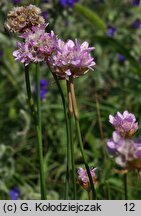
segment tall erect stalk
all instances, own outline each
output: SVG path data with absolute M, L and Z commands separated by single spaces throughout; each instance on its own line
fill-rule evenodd
M 41 109 L 40 94 L 40 75 L 39 64 L 36 64 L 36 92 L 37 106 L 37 115 L 38 119 L 37 117 L 38 121 L 38 124 L 40 128 L 41 133 L 42 132 L 41 119 Z
M 66 126 L 67 142 L 67 157 L 66 172 L 65 190 L 65 198 L 66 200 L 69 199 L 68 194 L 69 194 L 70 182 L 70 166 L 71 168 L 70 161 L 70 149 L 69 134 L 69 125 L 68 114 L 67 110 L 65 97 L 63 92 L 59 81 L 57 76 L 55 75 L 57 74 L 52 73 L 57 85 L 62 101 L 63 105 L 65 120 Z M 49 67 L 49 62 L 48 65 Z M 51 68 L 50 69 L 51 71 Z
M 25 66 L 25 71 L 24 69 L 25 73 L 25 77 L 26 87 L 28 99 L 29 106 L 31 111 L 32 116 L 35 126 L 37 124 L 36 111 L 35 110 L 34 101 L 31 89 L 30 81 L 29 72 L 29 66 Z
M 92 178 L 90 171 L 90 169 L 88 165 L 86 156 L 84 150 L 82 139 L 81 133 L 80 129 L 79 118 L 78 112 L 76 99 L 75 94 L 73 81 L 73 77 L 72 75 L 69 79 L 69 82 L 71 95 L 73 110 L 75 118 L 77 133 L 79 144 L 81 152 L 84 162 L 87 172 L 89 179 L 92 192 L 93 197 L 91 198 L 96 199 L 96 190 L 95 190 Z
M 73 198 L 75 201 L 76 197 L 76 181 L 75 166 L 74 152 L 74 148 L 73 133 L 73 108 L 72 99 L 71 95 L 70 82 L 67 81 L 68 97 L 68 107 L 69 123 L 69 127 L 70 137 L 70 141 L 71 157 L 72 171 L 72 175 L 73 191 Z
M 36 90 L 37 98 L 37 120 L 36 129 L 38 141 L 38 148 L 39 158 L 40 174 L 40 179 L 41 195 L 41 199 L 45 199 L 44 200 L 48 197 L 46 197 L 46 193 L 45 176 L 44 169 L 43 152 L 42 135 L 41 118 L 41 114 L 40 97 L 40 75 L 39 66 L 40 65 L 36 64 L 36 84 L 37 92 Z M 38 7 L 39 5 L 39 0 L 34 0 L 35 5 Z
M 46 192 L 45 179 L 44 166 L 43 155 L 43 151 L 42 134 L 41 117 L 41 112 L 40 95 L 40 75 L 39 64 L 36 64 L 36 84 L 37 92 L 36 90 L 37 98 L 37 127 L 38 144 L 39 161 L 40 167 L 40 180 L 42 195 L 42 199 L 46 199 Z
M 36 78 L 37 96 L 37 112 L 35 111 L 35 107 L 33 98 L 31 88 L 29 74 L 29 67 L 27 66 L 25 66 L 25 74 L 26 86 L 28 98 L 28 100 L 31 111 L 35 126 L 37 136 L 38 144 L 39 161 L 40 171 L 40 181 L 41 195 L 41 199 L 44 200 L 46 199 L 46 191 L 45 182 L 44 169 L 43 158 L 42 141 L 41 124 L 41 119 L 40 102 L 40 88 L 39 69 L 37 64 L 36 66 Z

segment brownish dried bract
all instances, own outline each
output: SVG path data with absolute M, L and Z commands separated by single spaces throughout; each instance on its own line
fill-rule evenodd
M 31 5 L 18 7 L 13 8 L 13 10 L 9 11 L 8 15 L 7 16 L 7 21 L 5 22 L 5 26 L 8 31 L 16 33 L 23 33 L 29 31 L 32 27 L 33 26 L 38 26 L 45 23 L 45 21 L 43 17 L 41 16 L 41 12 L 40 8 L 39 8 L 35 6 L 30 4 Z
M 129 172 L 130 171 L 134 170 L 138 170 L 140 178 L 141 178 L 141 158 L 137 159 L 135 159 L 131 161 L 128 162 L 126 167 L 121 170 L 114 169 L 113 171 L 120 174 L 125 174 Z

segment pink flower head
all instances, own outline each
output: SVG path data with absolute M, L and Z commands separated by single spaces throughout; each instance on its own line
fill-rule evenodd
M 129 111 L 124 111 L 124 113 L 122 114 L 119 112 L 118 111 L 115 117 L 111 115 L 109 115 L 109 121 L 114 127 L 117 132 L 119 132 L 122 137 L 127 138 L 128 138 L 134 135 L 135 131 L 136 132 L 138 128 L 138 122 L 137 124 L 136 119 L 134 115 L 134 114 L 127 112 Z
M 114 156 L 117 154 L 117 149 L 124 144 L 124 140 L 120 135 L 118 132 L 114 131 L 113 134 L 112 139 L 109 139 L 107 143 L 107 147 L 108 153 Z
M 78 172 L 78 180 L 80 184 L 85 190 L 89 190 L 90 189 L 89 178 L 87 174 L 87 171 L 84 169 L 80 167 L 80 169 L 79 167 L 77 174 Z M 91 175 L 93 180 L 93 183 L 96 183 L 96 177 L 95 172 L 96 168 L 94 168 L 90 170 Z
M 107 148 L 108 152 L 111 156 L 115 158 L 115 162 L 122 167 L 131 168 L 129 167 L 135 168 L 135 162 L 140 160 L 140 163 L 138 163 L 138 167 L 140 166 L 141 169 L 141 143 L 138 141 L 131 139 L 124 139 L 124 138 L 120 136 L 118 132 L 113 132 L 113 136 L 112 139 L 108 140 L 107 144 Z
M 21 43 L 17 43 L 18 50 L 17 50 L 13 52 L 13 57 L 14 55 L 15 59 L 27 65 L 31 62 L 37 63 L 40 62 L 45 61 L 52 53 L 56 49 L 57 43 L 57 38 L 53 31 L 50 33 L 46 33 L 45 31 L 46 25 L 42 25 L 39 27 L 32 27 L 32 30 L 29 31 L 22 34 L 21 37 L 25 39 L 25 42 Z
M 89 47 L 89 43 L 85 42 L 81 44 L 76 40 L 75 41 L 69 40 L 65 43 L 64 41 L 60 40 L 58 40 L 58 48 L 56 52 L 49 60 L 52 70 L 57 75 L 63 79 L 67 79 L 70 77 L 68 76 L 73 76 L 75 78 L 80 76 L 86 73 L 89 69 L 93 70 L 93 66 L 95 65 L 94 59 L 91 57 L 90 52 L 95 48 L 93 47 Z

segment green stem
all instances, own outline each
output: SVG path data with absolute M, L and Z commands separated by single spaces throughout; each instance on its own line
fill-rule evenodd
M 96 190 L 95 190 L 92 178 L 90 171 L 90 169 L 88 165 L 86 156 L 84 150 L 82 139 L 80 128 L 79 119 L 77 105 L 75 94 L 73 81 L 73 77 L 70 77 L 69 84 L 70 82 L 70 87 L 72 102 L 74 115 L 75 117 L 76 126 L 78 138 L 80 149 L 84 162 L 87 172 L 89 179 L 92 192 L 93 196 L 93 199 L 96 199 Z
M 86 156 L 84 150 L 82 139 L 81 135 L 80 128 L 79 120 L 75 118 L 76 122 L 76 126 L 78 138 L 79 143 L 80 147 L 80 150 L 84 161 L 85 167 L 86 168 L 90 183 L 93 196 L 93 199 L 96 199 L 96 190 L 95 190 L 91 174 L 90 173 L 90 169 L 88 165 Z
M 127 185 L 127 174 L 126 172 L 123 176 L 123 180 L 124 188 L 124 199 L 127 200 L 128 200 L 128 196 Z
M 25 66 L 25 75 L 26 87 L 28 99 L 29 106 L 31 111 L 32 116 L 35 126 L 37 124 L 36 111 L 35 110 L 33 97 L 30 84 L 29 71 L 29 66 Z
M 28 101 L 31 111 L 34 122 L 35 127 L 37 136 L 38 144 L 39 156 L 40 172 L 40 179 L 41 195 L 41 199 L 46 199 L 46 195 L 45 184 L 44 179 L 45 181 L 44 174 L 43 163 L 42 146 L 42 140 L 41 127 L 39 125 L 39 115 L 37 118 L 38 113 L 36 113 L 35 109 L 34 102 L 33 98 L 30 84 L 29 71 L 29 67 L 27 66 L 25 66 L 25 77 L 27 93 L 28 97 Z M 38 83 L 40 83 L 40 81 L 38 81 L 37 85 L 37 96 L 38 94 L 39 89 L 40 91 L 40 87 L 38 87 L 39 84 Z M 39 103 L 37 107 L 39 108 L 40 111 L 40 105 Z M 36 71 L 38 71 L 37 68 Z M 38 99 L 37 100 L 38 102 Z
M 69 122 L 69 126 L 70 142 L 71 157 L 72 171 L 72 176 L 73 192 L 73 198 L 75 201 L 76 197 L 76 180 L 75 165 L 74 152 L 74 148 L 73 133 L 73 112 L 72 101 L 71 97 L 70 82 L 67 82 L 68 98 L 68 106 Z
M 70 138 L 70 144 L 71 156 L 72 170 L 72 175 L 73 189 L 73 200 L 76 200 L 76 180 L 75 165 L 74 153 L 74 149 L 73 134 L 73 119 L 70 115 L 69 118 L 69 124 Z
M 106 188 L 107 200 L 111 200 L 110 187 L 109 183 L 107 181 L 106 186 Z
M 37 98 L 37 123 L 36 128 L 38 139 L 38 149 L 39 157 L 40 173 L 40 178 L 41 194 L 41 199 L 46 199 L 46 194 L 45 177 L 44 168 L 43 151 L 42 135 L 41 118 L 41 111 L 40 94 L 40 73 L 39 66 L 40 65 L 36 64 L 36 84 L 37 92 L 36 90 Z
M 37 126 L 36 127 L 37 134 L 38 140 L 38 147 L 39 159 L 40 175 L 40 182 L 41 194 L 41 198 L 42 200 L 46 200 L 46 193 L 45 180 L 44 167 L 43 158 L 43 154 L 42 141 L 42 137 L 39 125 Z
M 40 75 L 39 64 L 36 64 L 36 91 L 37 105 L 37 109 L 38 123 L 39 126 L 41 131 L 42 131 L 41 124 L 41 109 L 40 94 Z
M 63 92 L 59 81 L 57 77 L 53 72 L 52 74 L 56 82 L 59 92 L 60 93 L 63 105 L 65 120 L 66 126 L 67 142 L 67 157 L 66 172 L 65 190 L 65 200 L 69 199 L 68 198 L 69 191 L 70 179 L 70 166 L 71 168 L 70 161 L 70 152 L 69 137 L 69 126 L 68 115 L 67 110 L 65 97 Z
M 88 199 L 91 200 L 93 199 L 93 195 L 91 190 L 89 191 L 88 192 Z

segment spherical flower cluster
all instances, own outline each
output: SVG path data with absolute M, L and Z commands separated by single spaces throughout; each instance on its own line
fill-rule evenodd
M 110 155 L 114 158 L 116 163 L 122 167 L 127 169 L 130 170 L 135 168 L 136 169 L 141 169 L 141 141 L 131 138 L 137 130 L 138 128 L 138 124 L 134 115 L 133 114 L 128 112 L 129 111 L 124 111 L 124 113 L 122 114 L 118 112 L 114 118 L 111 114 L 109 117 L 109 122 L 114 126 L 115 130 L 111 139 L 108 140 L 107 145 L 107 150 Z
M 15 7 L 8 13 L 7 17 L 7 21 L 5 23 L 5 27 L 8 31 L 16 33 L 21 33 L 29 31 L 32 27 L 33 26 L 40 26 L 40 25 L 45 23 L 45 21 L 43 17 L 41 16 L 41 12 L 40 8 L 39 8 L 31 4 L 27 6 Z
M 79 167 L 77 174 L 78 172 L 78 179 L 79 183 L 85 190 L 89 191 L 90 189 L 89 176 L 88 178 L 87 171 L 86 170 L 80 167 L 80 169 Z M 96 176 L 95 172 L 96 168 L 91 169 L 90 171 L 94 185 L 96 182 Z
M 115 117 L 111 115 L 109 117 L 109 122 L 114 126 L 115 130 L 119 132 L 120 133 L 122 137 L 129 137 L 133 136 L 133 134 L 137 131 L 138 127 L 138 122 L 137 124 L 136 119 L 134 115 L 134 114 L 129 113 L 128 111 L 124 111 L 124 113 L 122 114 L 118 112 L 117 113 Z
M 18 49 L 12 53 L 16 60 L 22 62 L 26 66 L 31 62 L 37 63 L 42 62 L 47 63 L 49 67 L 52 71 L 54 73 L 62 79 L 69 79 L 70 76 L 74 78 L 78 77 L 88 72 L 89 69 L 93 70 L 95 63 L 93 58 L 90 53 L 95 47 L 89 47 L 89 43 L 85 42 L 81 44 L 76 40 L 75 41 L 69 40 L 65 42 L 57 38 L 57 37 L 52 30 L 50 34 L 45 31 L 46 24 L 38 23 L 40 25 L 36 25 L 37 23 L 31 23 L 32 16 L 27 19 L 30 13 L 31 13 L 31 9 L 36 9 L 36 15 L 38 15 L 42 12 L 36 6 L 30 5 L 29 6 L 16 8 L 8 14 L 8 20 L 11 19 L 11 23 L 13 23 L 14 29 L 11 24 L 10 26 L 8 21 L 6 23 L 7 28 L 11 29 L 11 31 L 17 32 L 23 32 L 20 37 L 25 40 L 22 42 L 18 42 L 17 45 Z M 21 23 L 16 20 L 21 19 Z M 14 11 L 16 14 L 15 16 Z
M 73 76 L 75 78 L 80 76 L 88 72 L 89 69 L 93 70 L 93 66 L 95 65 L 94 59 L 91 57 L 90 52 L 91 51 L 95 48 L 93 47 L 89 47 L 89 43 L 85 42 L 81 44 L 76 40 L 75 41 L 69 40 L 65 43 L 65 42 L 59 39 L 58 42 L 58 46 L 56 51 L 54 55 L 53 54 L 49 60 L 52 71 L 61 78 L 63 79 L 67 79 L 70 77 L 68 76 Z
M 46 33 L 45 30 L 46 25 L 44 24 L 39 27 L 32 27 L 32 29 L 31 30 L 23 34 L 20 36 L 26 40 L 22 43 L 18 42 L 17 44 L 18 50 L 17 50 L 13 52 L 13 57 L 14 55 L 15 59 L 25 64 L 26 67 L 30 62 L 38 63 L 39 62 L 45 61 L 48 56 L 50 56 L 55 49 L 56 51 L 57 42 L 57 38 L 53 31 L 50 33 Z
M 113 137 L 107 143 L 107 149 L 110 155 L 111 155 L 115 158 L 115 162 L 122 167 L 131 167 L 131 164 L 133 168 L 134 166 L 134 162 L 136 162 L 140 159 L 141 161 L 141 142 L 139 143 L 136 141 L 132 139 L 124 139 L 124 138 L 120 136 L 118 132 L 113 132 Z M 137 168 L 141 167 L 141 162 L 139 166 L 139 163 Z

